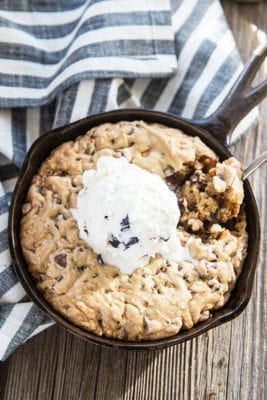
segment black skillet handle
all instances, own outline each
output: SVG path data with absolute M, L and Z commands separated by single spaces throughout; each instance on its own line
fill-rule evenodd
M 195 124 L 207 130 L 220 142 L 227 147 L 229 146 L 232 132 L 245 115 L 267 96 L 267 79 L 255 87 L 251 87 L 252 81 L 264 60 L 267 55 L 267 42 L 255 49 L 252 57 L 245 66 L 238 79 L 223 102 L 215 112 L 210 116 L 204 119 L 194 121 Z

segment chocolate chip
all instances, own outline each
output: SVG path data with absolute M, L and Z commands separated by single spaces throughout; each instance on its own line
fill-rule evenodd
M 65 171 L 62 170 L 57 172 L 57 176 L 64 177 L 68 175 L 69 174 Z
M 66 268 L 67 264 L 67 258 L 66 254 L 62 253 L 60 254 L 59 254 L 54 257 L 54 261 L 60 266 L 64 268 Z
M 79 272 L 83 272 L 86 268 L 86 266 L 84 265 L 82 265 L 78 267 L 77 268 Z
M 82 230 L 85 232 L 88 236 L 88 230 L 86 228 Z
M 106 215 L 105 214 L 104 219 L 108 219 L 108 215 Z
M 126 134 L 128 135 L 132 135 L 134 133 L 135 127 L 131 127 L 130 131 Z
M 57 222 L 58 220 L 58 218 L 59 214 L 57 214 L 56 216 L 49 218 L 52 220 L 50 221 Z
M 59 197 L 55 197 L 55 199 L 54 199 L 56 204 L 61 204 L 62 202 L 60 198 Z
M 120 225 L 123 227 L 120 229 L 123 233 L 123 231 L 130 229 L 130 227 L 129 218 L 127 214 L 126 217 L 122 219 L 122 222 L 121 220 Z
M 56 278 L 57 282 L 59 282 L 63 280 L 63 276 L 60 276 Z
M 129 241 L 125 244 L 125 249 L 127 249 L 134 244 L 135 244 L 140 241 L 139 240 L 137 237 L 131 237 Z
M 111 235 L 111 239 L 107 242 L 110 243 L 112 247 L 117 248 L 121 242 L 112 234 Z
M 196 203 L 197 202 L 193 201 L 187 204 L 189 205 L 187 206 L 189 211 L 194 211 L 196 207 Z
M 215 176 L 217 177 L 224 182 L 225 182 L 225 178 L 222 176 L 224 175 L 218 174 Z
M 207 182 L 202 182 L 201 181 L 200 186 L 199 188 L 200 192 L 204 192 L 207 186 Z
M 210 219 L 213 224 L 217 224 L 219 222 L 217 216 L 217 214 L 213 212 L 210 214 Z
M 97 260 L 100 265 L 103 265 L 104 263 L 103 259 L 102 258 L 101 254 L 100 253 L 97 257 Z
M 166 238 L 164 238 L 160 236 L 160 239 L 166 242 L 170 239 L 170 237 Z
M 156 272 L 156 275 L 160 274 L 162 271 L 163 273 L 167 271 L 167 268 L 165 267 L 160 267 L 162 268 L 158 268 Z
M 147 317 L 144 317 L 144 328 L 146 332 L 149 332 L 149 321 Z
M 188 274 L 184 274 L 184 276 L 183 277 L 185 281 L 189 283 L 190 282 L 190 278 Z

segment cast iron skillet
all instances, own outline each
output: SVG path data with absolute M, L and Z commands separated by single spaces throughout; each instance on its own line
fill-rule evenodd
M 248 245 L 248 252 L 242 272 L 228 302 L 222 309 L 215 312 L 212 317 L 187 331 L 183 331 L 171 337 L 155 341 L 129 342 L 99 337 L 74 325 L 54 310 L 37 289 L 28 269 L 22 254 L 19 237 L 21 214 L 21 208 L 32 179 L 40 165 L 55 147 L 66 141 L 74 139 L 78 136 L 84 134 L 91 128 L 106 122 L 117 122 L 123 120 L 141 120 L 160 123 L 170 127 L 182 129 L 187 135 L 198 136 L 223 160 L 233 155 L 228 149 L 231 133 L 239 121 L 259 102 L 267 95 L 267 79 L 256 87 L 251 89 L 251 83 L 256 73 L 267 54 L 267 43 L 255 51 L 251 59 L 238 79 L 227 98 L 215 113 L 209 118 L 197 121 L 192 121 L 178 118 L 172 115 L 165 113 L 136 109 L 118 110 L 94 115 L 60 128 L 51 131 L 37 140 L 32 146 L 27 155 L 21 171 L 13 194 L 9 217 L 9 242 L 15 270 L 21 283 L 32 300 L 47 314 L 56 322 L 72 333 L 93 343 L 105 346 L 132 349 L 152 349 L 161 348 L 179 343 L 194 337 L 237 316 L 245 307 L 250 299 L 256 267 L 258 260 L 260 241 L 260 225 L 257 205 L 248 180 L 244 181 L 246 215 L 247 215 L 249 240 Z

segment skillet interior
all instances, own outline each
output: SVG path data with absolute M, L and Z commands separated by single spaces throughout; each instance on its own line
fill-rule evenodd
M 123 120 L 143 120 L 147 122 L 155 122 L 183 130 L 186 134 L 199 137 L 223 160 L 231 156 L 231 152 L 205 130 L 196 126 L 193 122 L 179 119 L 173 116 L 164 113 L 134 109 L 108 112 L 91 116 L 64 127 L 59 128 L 48 133 L 37 140 L 32 146 L 27 155 L 21 170 L 12 198 L 9 217 L 9 241 L 14 267 L 19 279 L 32 300 L 55 321 L 72 333 L 93 343 L 101 345 L 132 349 L 152 349 L 161 348 L 182 342 L 198 335 L 237 316 L 245 307 L 250 299 L 260 246 L 260 230 L 259 217 L 256 202 L 249 183 L 246 179 L 244 183 L 246 211 L 249 237 L 248 246 L 248 252 L 243 269 L 229 300 L 223 308 L 215 312 L 212 317 L 187 331 L 182 331 L 176 335 L 163 339 L 155 341 L 129 342 L 99 337 L 76 326 L 64 318 L 53 309 L 38 290 L 29 272 L 21 250 L 19 234 L 21 215 L 21 208 L 30 184 L 40 165 L 54 148 L 66 141 L 74 139 L 78 136 L 84 134 L 93 127 L 105 122 L 117 122 Z

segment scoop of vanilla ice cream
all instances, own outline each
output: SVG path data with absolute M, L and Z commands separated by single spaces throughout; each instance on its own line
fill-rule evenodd
M 83 175 L 83 189 L 79 192 L 77 200 L 77 208 L 71 210 L 78 224 L 81 238 L 100 256 L 104 263 L 119 267 L 124 274 L 131 274 L 135 268 L 144 266 L 149 263 L 150 258 L 157 254 L 175 261 L 179 261 L 192 258 L 188 249 L 182 246 L 179 239 L 176 235 L 176 228 L 180 215 L 176 196 L 159 176 L 130 163 L 124 157 L 118 158 L 104 156 L 98 159 L 96 170 L 85 171 Z

